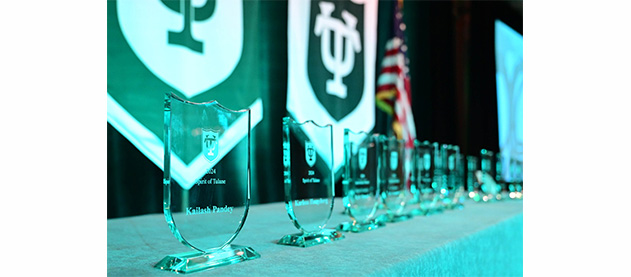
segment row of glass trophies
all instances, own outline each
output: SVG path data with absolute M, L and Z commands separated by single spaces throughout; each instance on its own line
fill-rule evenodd
M 325 228 L 333 212 L 335 196 L 335 181 L 333 131 L 332 125 L 319 125 L 312 121 L 299 123 L 286 116 L 283 120 L 283 184 L 286 212 L 299 233 L 284 235 L 277 244 L 305 247 L 336 241 L 344 238 L 343 232 L 362 232 L 376 229 L 391 223 L 409 219 L 416 215 L 427 215 L 445 210 L 462 208 L 467 197 L 477 201 L 495 201 L 507 198 L 521 198 L 523 185 L 519 177 L 507 182 L 502 181 L 501 167 L 492 167 L 496 157 L 490 151 L 482 150 L 478 169 L 478 157 L 463 157 L 458 146 L 416 141 L 411 145 L 390 136 L 344 130 L 342 179 L 344 211 L 351 219 L 331 228 Z M 169 255 L 156 264 L 156 268 L 181 273 L 193 272 L 259 258 L 260 254 L 250 247 L 231 244 L 244 226 L 249 210 L 251 184 L 250 173 L 250 110 L 233 111 L 222 106 L 217 102 L 195 103 L 181 99 L 173 94 L 167 94 L 165 99 L 164 162 L 164 214 L 170 230 L 179 241 L 194 251 Z M 220 159 L 234 146 L 234 134 L 247 134 L 247 150 L 230 153 L 239 156 L 236 163 Z
M 480 152 L 480 156 L 464 156 L 457 145 L 414 141 L 413 145 L 407 145 L 404 140 L 379 134 L 360 132 L 344 129 L 344 156 L 342 178 L 344 211 L 352 218 L 331 230 L 324 228 L 332 212 L 334 195 L 333 148 L 332 125 L 320 126 L 311 121 L 297 123 L 287 116 L 284 120 L 284 155 L 285 197 L 286 207 L 293 224 L 303 232 L 283 237 L 278 243 L 305 247 L 344 238 L 341 232 L 362 232 L 382 227 L 387 223 L 407 220 L 416 215 L 429 215 L 448 209 L 462 209 L 467 197 L 480 202 L 496 201 L 508 198 L 522 198 L 522 184 L 515 171 L 509 183 L 502 176 L 501 156 L 484 149 Z M 380 208 L 386 211 L 378 216 Z M 313 183 L 313 176 L 320 181 Z M 320 139 L 315 141 L 310 138 Z

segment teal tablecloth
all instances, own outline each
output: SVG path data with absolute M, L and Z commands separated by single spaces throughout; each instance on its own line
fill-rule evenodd
M 520 276 L 523 272 L 523 202 L 518 199 L 491 203 L 465 202 L 465 209 L 449 211 L 430 216 L 418 216 L 406 221 L 390 224 L 377 230 L 360 233 L 345 233 L 345 239 L 322 245 L 305 248 L 286 246 L 275 244 L 285 234 L 298 233 L 286 213 L 284 203 L 275 203 L 252 206 L 245 225 L 233 244 L 250 246 L 260 254 L 262 258 L 191 274 L 195 276 L 212 275 L 247 276 L 334 276 L 346 275 L 366 276 Z M 127 276 L 150 275 L 173 276 L 176 274 L 156 269 L 152 267 L 166 255 L 190 251 L 171 234 L 162 213 L 107 220 L 107 267 L 109 276 Z M 341 201 L 336 199 L 336 209 L 328 225 L 334 226 L 349 219 L 342 214 Z

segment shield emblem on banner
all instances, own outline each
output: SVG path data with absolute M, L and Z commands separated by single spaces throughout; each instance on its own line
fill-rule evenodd
M 208 161 L 213 162 L 216 160 L 219 155 L 219 146 L 218 139 L 219 133 L 211 129 L 202 129 L 202 135 L 201 139 L 202 145 L 202 152 L 204 156 Z
M 375 75 L 377 16 L 377 0 L 338 1 L 320 1 L 298 0 L 288 2 L 288 81 L 287 110 L 298 123 L 314 119 L 319 125 L 332 124 L 334 141 L 343 141 L 344 128 L 348 128 L 354 131 L 370 132 L 374 128 L 375 98 Z M 334 170 L 337 174 L 343 163 L 343 143 L 334 143 L 333 148 L 333 162 Z M 312 142 L 317 150 L 325 151 L 326 143 L 319 141 L 315 132 L 304 125 L 303 130 Z
M 231 75 L 240 60 L 243 47 L 243 22 L 242 1 L 226 0 L 209 1 L 199 6 L 194 5 L 197 1 L 183 0 L 179 1 L 133 0 L 133 1 L 117 1 L 117 12 L 121 30 L 131 49 L 151 72 L 166 83 L 182 92 L 186 97 L 191 98 L 218 85 Z
M 308 141 L 305 141 L 305 156 L 307 164 L 311 167 L 312 167 L 315 165 L 316 161 L 316 152 L 315 147 L 313 143 Z
M 310 24 L 313 31 L 309 31 L 308 56 L 308 63 L 307 70 L 310 84 L 316 97 L 330 115 L 336 120 L 340 120 L 358 105 L 363 93 L 364 77 L 364 64 L 362 42 L 364 29 L 360 27 L 364 25 L 363 14 L 363 5 L 356 4 L 351 2 L 345 3 L 337 1 L 327 2 L 321 2 L 311 1 L 311 8 Z
M 362 148 L 359 149 L 358 156 L 358 162 L 360 170 L 364 170 L 367 164 L 367 149 L 362 147 Z
M 213 159 L 212 165 L 222 160 L 248 133 L 247 125 L 255 126 L 263 119 L 263 102 L 260 96 L 265 89 L 251 89 L 265 86 L 262 82 L 252 77 L 253 70 L 259 68 L 258 61 L 262 58 L 253 51 L 247 51 L 266 33 L 245 24 L 244 20 L 253 20 L 243 14 L 248 8 L 259 4 L 251 1 L 233 0 L 199 1 L 189 0 L 121 0 L 107 2 L 108 65 L 107 110 L 107 122 L 127 139 L 152 162 L 160 168 L 164 167 L 164 94 L 170 92 L 186 101 L 201 103 L 216 100 L 229 109 L 251 109 L 251 118 L 242 115 L 228 126 L 223 126 L 215 143 L 215 152 L 210 150 L 202 154 L 203 139 L 200 143 L 201 130 L 197 129 L 191 143 L 199 145 L 196 152 L 176 153 L 171 165 L 177 174 L 173 176 L 181 185 L 188 184 L 206 174 L 208 161 Z
M 398 165 L 398 152 L 394 151 L 393 150 L 390 154 L 390 169 L 393 171 L 397 169 Z

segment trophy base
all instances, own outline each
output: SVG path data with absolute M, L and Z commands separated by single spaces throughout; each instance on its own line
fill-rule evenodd
M 464 207 L 465 206 L 461 203 L 451 203 L 447 205 L 446 204 L 446 208 L 450 210 L 462 210 Z
M 368 222 L 363 223 L 357 222 L 345 222 L 340 224 L 337 228 L 337 230 L 345 232 L 350 232 L 357 233 L 374 230 L 381 227 L 385 226 L 385 223 L 380 221 L 373 220 Z
M 412 218 L 413 217 L 412 214 L 401 214 L 397 215 L 391 214 L 384 214 L 380 216 L 379 216 L 377 220 L 375 221 L 380 222 L 394 223 L 408 220 Z
M 303 247 L 308 247 L 328 243 L 345 238 L 343 234 L 332 229 L 323 229 L 318 232 L 310 233 L 304 233 L 287 235 L 281 238 L 278 242 L 278 244 L 285 245 Z
M 206 252 L 189 252 L 170 255 L 164 258 L 153 267 L 163 270 L 179 273 L 190 273 L 213 268 L 237 263 L 258 258 L 261 256 L 258 253 L 249 247 L 234 245 L 227 245 L 227 247 L 211 249 Z
M 418 208 L 413 210 L 412 209 L 411 214 L 414 216 L 422 216 L 427 215 L 429 211 L 424 209 L 423 209 Z
M 421 215 L 428 216 L 441 213 L 444 211 L 444 207 L 438 206 L 431 206 L 429 207 L 422 207 L 413 211 L 412 214 L 415 215 Z

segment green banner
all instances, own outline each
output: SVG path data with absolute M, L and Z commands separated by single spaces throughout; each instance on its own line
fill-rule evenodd
M 263 102 L 261 96 L 268 85 L 261 70 L 262 63 L 266 61 L 259 56 L 259 42 L 265 39 L 257 26 L 259 3 L 255 1 L 226 0 L 206 1 L 198 6 L 196 1 L 127 0 L 123 1 L 108 1 L 107 7 L 108 47 L 107 72 L 108 122 L 139 149 L 148 158 L 159 167 L 163 167 L 163 110 L 165 93 L 172 92 L 184 99 L 194 102 L 205 102 L 216 100 L 226 107 L 235 110 L 252 108 L 252 128 L 263 119 Z M 194 164 L 199 157 L 180 157 L 181 163 L 175 165 L 184 177 L 197 174 Z M 221 138 L 231 142 L 232 148 L 248 134 L 235 132 L 234 136 Z

